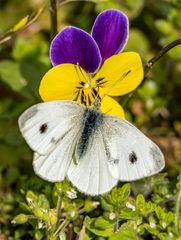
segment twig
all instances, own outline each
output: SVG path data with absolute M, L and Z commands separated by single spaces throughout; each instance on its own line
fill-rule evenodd
M 53 39 L 58 32 L 58 28 L 57 13 L 57 0 L 50 0 L 50 11 L 51 27 L 51 40 Z
M 57 219 L 59 220 L 61 216 L 61 208 L 62 204 L 63 196 L 61 193 L 58 197 L 56 209 L 57 213 Z
M 63 231 L 69 223 L 71 221 L 67 218 L 61 223 L 63 224 L 60 224 L 56 231 L 55 230 L 54 236 L 57 236 L 57 234 Z
M 62 2 L 57 4 L 58 6 L 62 6 L 69 3 L 74 2 L 91 2 L 96 3 L 96 0 L 66 0 Z M 101 1 L 104 2 L 104 0 Z
M 170 50 L 178 45 L 180 45 L 181 43 L 181 39 L 178 39 L 170 43 L 166 46 L 154 57 L 148 61 L 145 65 L 144 70 L 146 71 L 150 70 L 155 63 Z
M 114 228 L 114 232 L 118 232 L 119 228 L 119 219 L 120 211 L 119 202 L 115 210 L 116 218 L 116 220 Z
M 46 7 L 46 3 L 35 13 L 34 13 L 29 17 L 30 19 L 26 25 L 18 30 L 19 31 L 12 31 L 12 29 L 11 29 L 7 32 L 4 34 L 0 36 L 0 44 L 1 44 L 8 41 L 15 35 L 21 32 L 31 25 L 38 19 L 45 9 Z
M 175 224 L 176 232 L 179 233 L 179 225 L 180 213 L 181 199 L 181 175 L 180 173 L 178 186 L 179 190 L 176 202 L 175 218 Z
M 161 50 L 157 55 L 152 58 L 144 65 L 144 69 L 145 75 L 146 75 L 147 72 L 151 70 L 154 64 L 170 50 L 178 45 L 180 45 L 181 43 L 181 39 L 178 39 L 174 41 L 168 44 L 168 45 L 161 49 Z M 122 106 L 124 107 L 127 103 L 130 98 L 134 95 L 135 91 L 133 91 L 133 92 L 129 94 L 122 97 Z M 146 76 L 144 76 L 144 78 L 142 82 L 143 84 L 144 80 L 145 82 Z

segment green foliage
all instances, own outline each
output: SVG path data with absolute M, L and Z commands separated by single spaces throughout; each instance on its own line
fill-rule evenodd
M 16 63 L 15 62 L 6 60 L 7 61 L 1 61 L 0 64 L 0 74 L 2 81 L 3 81 L 7 84 L 15 91 L 19 91 L 26 85 L 26 81 L 25 80 L 21 75 L 19 67 L 20 66 Z
M 130 184 L 125 184 L 121 187 L 114 188 L 110 193 L 97 198 L 96 201 L 90 197 L 85 199 L 83 195 L 77 193 L 67 181 L 63 183 L 57 183 L 53 190 L 49 189 L 49 195 L 54 196 L 53 203 L 60 203 L 57 199 L 61 200 L 61 205 L 54 204 L 50 207 L 50 203 L 45 194 L 36 194 L 29 190 L 26 195 L 26 200 L 27 204 L 23 203 L 23 208 L 27 214 L 21 213 L 15 217 L 12 221 L 13 224 L 23 224 L 27 222 L 36 230 L 37 229 L 41 230 L 41 237 L 36 239 L 42 239 L 42 237 L 48 237 L 48 239 L 64 239 L 66 232 L 65 230 L 67 226 L 72 226 L 71 223 L 74 223 L 74 231 L 78 236 L 80 235 L 85 237 L 85 239 L 95 239 L 98 237 L 111 240 L 118 239 L 140 239 L 150 235 L 157 237 L 159 239 L 168 239 L 171 237 L 176 240 L 179 235 L 175 228 L 175 214 L 171 211 L 167 211 L 162 207 L 156 204 L 151 200 L 147 201 L 141 193 L 135 199 L 130 194 Z M 179 224 L 181 225 L 181 220 L 179 220 Z
M 31 18 L 31 13 L 43 7 L 43 1 L 35 1 L 7 0 L 0 2 L 0 29 L 0 41 L 13 32 L 12 38 L 0 44 L 0 239 L 18 240 L 23 239 L 34 239 L 38 240 L 45 239 L 57 240 L 74 239 L 82 240 L 103 239 L 114 240 L 118 239 L 125 240 L 157 239 L 164 240 L 170 239 L 177 240 L 181 239 L 180 203 L 181 199 L 180 181 L 177 177 L 181 171 L 181 150 L 180 146 L 181 126 L 180 94 L 181 90 L 181 47 L 179 46 L 173 49 L 159 61 L 147 75 L 145 80 L 127 104 L 124 106 L 127 112 L 127 118 L 142 129 L 149 136 L 163 148 L 166 158 L 166 174 L 162 174 L 128 184 L 124 184 L 114 188 L 111 192 L 99 197 L 92 197 L 79 193 L 67 180 L 61 183 L 53 184 L 48 183 L 35 176 L 32 166 L 32 153 L 23 140 L 17 126 L 17 120 L 20 114 L 28 107 L 40 101 L 38 93 L 39 82 L 44 74 L 51 67 L 48 54 L 50 42 L 49 8 L 47 7 L 41 17 L 25 30 L 21 31 Z M 180 0 L 148 0 L 98 1 L 73 2 L 58 8 L 59 18 L 59 30 L 66 25 L 74 25 L 90 32 L 92 23 L 99 12 L 108 8 L 116 8 L 125 12 L 130 20 L 130 35 L 125 51 L 136 51 L 140 53 L 144 63 L 156 54 L 163 46 L 180 37 L 181 19 L 181 5 Z M 124 98 L 119 98 L 120 103 L 124 104 Z

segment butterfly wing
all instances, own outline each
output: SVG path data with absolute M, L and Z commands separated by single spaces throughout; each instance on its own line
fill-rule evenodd
M 90 195 L 97 195 L 105 193 L 111 190 L 113 186 L 117 184 L 118 180 L 113 177 L 110 172 L 108 164 L 108 160 L 105 149 L 102 135 L 100 131 L 97 131 L 90 137 L 88 146 L 85 153 L 78 162 L 78 164 L 71 162 L 70 166 L 68 170 L 68 177 L 72 184 L 77 187 L 80 191 Z
M 77 140 L 80 133 L 82 116 L 85 110 L 85 108 L 75 102 L 71 101 L 55 101 L 53 102 L 41 103 L 33 106 L 25 111 L 21 116 L 19 120 L 19 125 L 22 133 L 30 147 L 35 151 L 34 156 L 33 164 L 36 174 L 47 180 L 51 182 L 61 181 L 65 178 L 67 170 L 70 164 Z M 44 131 L 41 131 L 42 126 L 45 126 L 46 123 L 47 127 L 44 127 Z
M 56 143 L 55 147 L 51 152 L 46 155 L 39 155 L 38 153 L 34 153 L 33 165 L 35 173 L 42 178 L 51 182 L 58 182 L 63 180 L 66 176 L 67 171 L 71 161 L 73 161 L 73 156 L 75 149 L 76 143 L 80 133 L 80 129 L 76 123 L 72 127 L 71 131 L 68 132 L 65 137 L 58 142 Z
M 159 147 L 148 138 L 140 131 L 130 123 L 128 121 L 109 115 L 111 116 L 106 115 L 104 123 L 102 127 L 103 138 L 105 143 L 105 146 L 109 160 L 109 168 L 113 176 L 123 181 L 131 181 L 150 176 L 159 172 L 164 168 L 165 164 L 164 157 Z
M 164 166 L 164 159 L 162 154 L 157 146 L 129 122 L 113 116 L 105 115 L 102 122 L 89 138 L 89 143 L 85 152 L 77 162 L 73 161 L 76 155 L 75 151 L 81 138 L 85 108 L 75 102 L 69 101 L 56 101 L 38 104 L 30 108 L 23 113 L 19 120 L 19 124 L 21 131 L 29 145 L 35 152 L 33 164 L 36 173 L 43 178 L 52 182 L 61 181 L 65 178 L 66 174 L 72 183 L 81 191 L 91 195 L 96 195 L 105 193 L 111 190 L 111 188 L 117 184 L 118 179 L 125 181 L 131 181 L 152 175 L 160 171 Z
M 77 103 L 72 101 L 53 101 L 51 102 L 41 103 L 33 106 L 28 109 L 20 116 L 19 121 L 19 126 L 23 136 L 31 148 L 40 155 L 46 155 L 52 151 L 55 147 L 57 142 L 64 138 L 67 133 L 73 130 L 75 123 L 78 127 L 80 125 L 80 121 L 79 117 L 81 118 L 84 111 L 83 107 Z

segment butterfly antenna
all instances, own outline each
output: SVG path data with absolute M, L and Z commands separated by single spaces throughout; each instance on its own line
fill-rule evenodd
M 104 97 L 108 95 L 119 82 L 120 82 L 127 76 L 131 73 L 131 70 L 129 70 L 121 76 L 108 90 L 105 94 L 104 92 L 103 98 L 102 96 L 101 100 L 102 101 Z

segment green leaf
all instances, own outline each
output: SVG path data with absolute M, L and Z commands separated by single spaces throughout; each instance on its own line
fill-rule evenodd
M 137 212 L 127 208 L 123 209 L 122 209 L 120 214 L 119 217 L 119 218 L 123 220 L 127 219 L 128 220 L 132 220 L 136 218 L 137 218 Z
M 106 196 L 106 197 L 101 196 L 101 201 L 100 199 L 101 203 L 101 206 L 104 211 L 113 212 L 114 208 L 112 204 L 110 204 L 110 197 Z
M 23 224 L 27 222 L 28 220 L 28 216 L 24 214 L 20 214 L 16 216 L 12 221 L 13 224 Z
M 174 29 L 173 30 L 173 26 L 171 22 L 165 20 L 159 19 L 155 21 L 155 25 L 158 30 L 165 35 L 167 35 L 172 34 Z
M 86 213 L 87 211 L 87 213 L 92 211 L 96 209 L 99 205 L 100 203 L 97 201 L 93 201 L 89 198 L 85 199 L 84 207 Z
M 95 220 L 94 225 L 96 228 L 102 229 L 106 229 L 110 228 L 113 229 L 114 225 L 114 223 L 112 223 L 105 219 L 105 218 L 101 216 L 99 217 Z
M 47 42 L 41 40 L 43 39 L 38 35 L 35 35 L 30 38 L 26 39 L 20 37 L 16 39 L 12 54 L 15 60 L 20 61 L 24 60 L 28 60 L 29 62 L 33 62 L 33 60 L 37 62 L 37 60 L 40 60 L 40 58 L 44 58 L 47 59 L 42 62 L 46 62 L 48 60 L 49 63 L 48 54 L 48 47 Z
M 19 91 L 27 84 L 26 81 L 21 74 L 19 65 L 16 63 L 12 61 L 8 60 L 3 60 L 5 61 L 0 62 L 0 77 L 2 81 L 3 81 L 11 87 L 12 89 L 13 90 L 18 92 Z
M 110 223 L 109 222 L 109 221 L 104 220 L 103 217 L 100 217 L 99 221 L 98 219 L 96 224 L 96 219 L 92 219 L 87 216 L 84 221 L 84 223 L 87 229 L 91 232 L 98 236 L 107 237 L 111 236 L 113 232 L 113 228 L 114 224 Z
M 124 203 L 128 198 L 130 194 L 130 184 L 128 183 L 126 184 L 125 184 L 120 188 L 115 187 L 111 192 L 111 202 L 116 205 L 118 204 L 120 205 Z
M 28 202 L 30 205 L 37 202 L 38 198 L 37 195 L 35 195 L 32 191 L 28 191 L 26 195 L 26 198 Z
M 44 209 L 48 211 L 50 207 L 50 206 L 49 202 L 44 194 L 42 194 L 38 196 L 38 205 L 39 207 Z
M 143 195 L 141 194 L 139 194 L 136 199 L 136 208 L 139 210 L 141 210 L 145 207 L 146 203 Z
M 117 239 L 124 240 L 129 240 L 127 239 L 132 240 L 139 239 L 136 235 L 136 233 L 134 229 L 135 227 L 135 222 L 129 221 L 131 222 L 128 222 L 124 224 L 120 227 L 119 231 L 113 234 L 109 238 L 109 240 L 119 240 Z
M 156 224 L 151 223 L 149 224 L 146 223 L 141 226 L 144 227 L 144 229 L 145 229 L 150 233 L 153 235 L 157 236 L 159 232 L 159 231 Z

